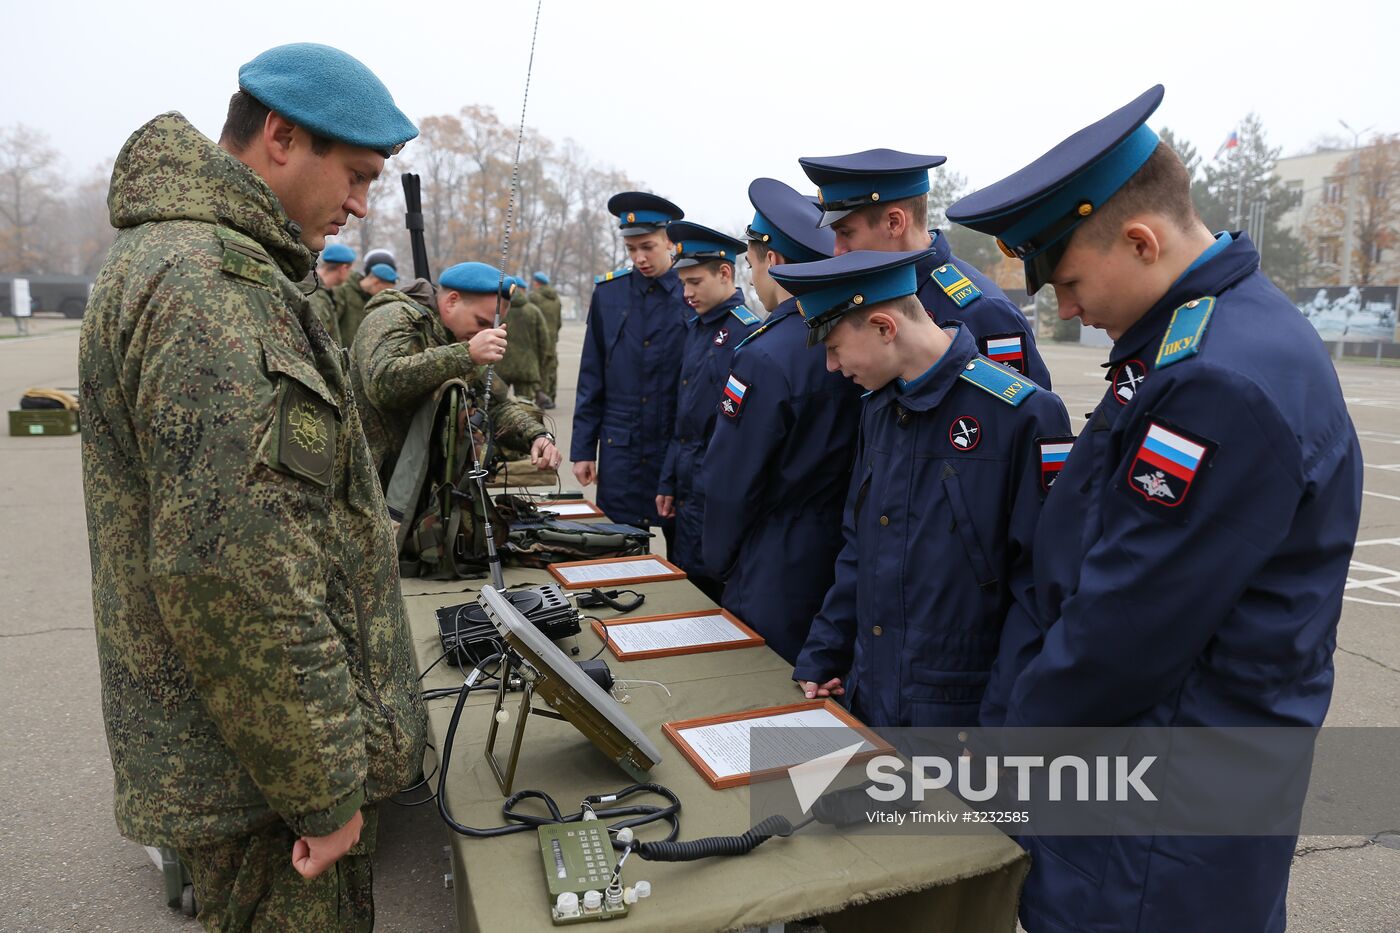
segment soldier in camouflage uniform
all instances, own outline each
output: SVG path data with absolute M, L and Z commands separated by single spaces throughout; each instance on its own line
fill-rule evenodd
M 396 259 L 391 251 L 381 248 L 371 250 L 366 254 L 363 270 L 350 273 L 348 280 L 334 290 L 334 298 L 338 313 L 338 326 L 342 347 L 350 347 L 366 314 L 365 307 L 376 291 L 365 287 L 365 280 L 372 266 L 383 263 L 397 270 Z
M 513 320 L 508 344 L 505 329 L 494 327 L 500 273 L 485 263 L 462 263 L 443 272 L 440 289 L 435 296 L 430 284 L 419 278 L 403 290 L 389 289 L 374 297 L 366 306 L 367 314 L 351 350 L 353 390 L 365 408 L 365 428 L 374 464 L 387 484 L 416 410 L 444 381 L 461 378 L 478 401 L 484 398 L 485 365 L 502 360 L 516 341 Z M 552 436 L 536 416 L 510 398 L 493 389 L 489 413 L 497 440 L 529 450 L 533 465 L 554 470 L 561 459 Z
M 363 217 L 366 188 L 391 152 L 417 132 L 375 77 L 351 56 L 323 46 L 295 45 L 269 50 L 243 67 L 219 147 L 174 112 L 157 117 L 131 135 L 116 160 L 109 195 L 110 220 L 119 232 L 94 287 L 82 327 L 79 368 L 84 405 L 83 468 L 103 709 L 115 780 L 115 814 L 121 833 L 144 844 L 174 846 L 192 874 L 201 922 L 209 929 L 352 930 L 373 926 L 370 860 L 376 822 L 374 804 L 410 783 L 421 768 L 425 729 L 387 512 L 339 353 L 298 287 L 327 235 L 351 213 Z M 318 101 L 355 97 L 360 124 L 347 128 L 319 120 Z
M 515 278 L 507 278 L 512 286 L 508 316 L 511 338 L 505 356 L 496 370 L 500 380 L 513 389 L 516 397 L 534 406 L 541 386 L 541 345 L 544 340 L 545 322 L 539 309 L 529 301 L 523 281 Z
M 314 278 L 315 289 L 309 296 L 312 311 L 338 345 L 343 341 L 339 326 L 340 311 L 336 304 L 334 290 L 347 281 L 351 273 L 351 265 L 356 257 L 352 249 L 341 244 L 330 244 L 322 251 L 317 266 L 317 274 Z
M 554 409 L 558 390 L 558 340 L 562 325 L 562 305 L 557 290 L 551 285 L 549 276 L 542 271 L 533 274 L 533 286 L 530 293 L 531 300 L 540 310 L 545 320 L 545 347 L 541 357 L 541 396 L 538 400 L 542 408 Z

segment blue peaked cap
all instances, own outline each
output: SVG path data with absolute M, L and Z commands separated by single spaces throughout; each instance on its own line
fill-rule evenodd
M 698 224 L 686 221 L 677 221 L 668 225 L 667 232 L 676 249 L 673 268 L 681 269 L 711 261 L 723 261 L 734 264 L 739 256 L 745 254 L 747 247 L 746 242 Z
M 923 250 L 896 252 L 860 250 L 813 262 L 775 266 L 770 273 L 786 290 L 797 297 L 797 306 L 808 328 L 808 346 L 813 346 L 822 341 L 846 314 L 871 307 L 876 304 L 916 293 L 919 285 L 916 263 L 935 251 L 931 248 Z
M 828 226 L 861 206 L 923 195 L 930 190 L 928 170 L 943 164 L 947 158 L 940 155 L 920 155 L 881 148 L 841 156 L 800 158 L 799 163 L 810 180 L 818 186 L 820 203 L 824 211 L 820 226 Z
M 819 227 L 822 211 L 812 200 L 781 181 L 770 178 L 759 178 L 750 183 L 748 197 L 755 210 L 754 218 L 745 233 L 749 240 L 761 243 L 794 263 L 809 262 L 831 257 L 835 251 L 835 236 L 828 228 Z
M 267 107 L 294 123 L 325 137 L 380 152 L 386 158 L 399 152 L 404 144 L 418 135 L 417 127 L 397 108 L 387 88 L 367 66 L 339 49 L 312 43 L 293 43 L 265 51 L 239 68 L 239 87 Z
M 484 262 L 463 262 L 450 267 L 442 273 L 439 281 L 442 287 L 460 292 L 476 294 L 498 294 L 498 288 L 507 295 L 513 284 L 511 277 L 507 276 L 503 287 L 501 270 Z
M 342 243 L 334 243 L 326 246 L 320 255 L 320 261 L 327 264 L 347 264 L 355 262 L 356 254 L 352 249 Z
M 672 202 L 658 196 L 645 192 L 630 191 L 616 194 L 607 201 L 607 210 L 619 219 L 619 227 L 623 236 L 643 235 L 664 229 L 670 222 L 684 218 L 684 212 Z
M 1158 84 L 1118 110 L 1073 134 L 1030 164 L 1010 176 L 963 198 L 946 210 L 950 220 L 995 237 L 1005 254 L 1024 261 L 1028 293 L 1037 291 L 1050 279 L 1076 228 L 1109 200 L 1144 164 L 1158 145 L 1159 137 L 1145 123 L 1164 98 L 1164 87 Z

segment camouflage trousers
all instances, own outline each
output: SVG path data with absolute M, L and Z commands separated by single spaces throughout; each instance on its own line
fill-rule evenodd
M 246 931 L 304 931 L 310 933 L 373 930 L 374 922 L 371 861 L 375 834 L 375 811 L 366 806 L 361 840 L 345 856 L 315 879 L 305 879 L 292 867 L 291 852 L 298 835 L 281 821 L 246 836 L 178 851 L 179 857 L 191 875 L 198 911 L 198 919 L 206 930 L 227 933 Z

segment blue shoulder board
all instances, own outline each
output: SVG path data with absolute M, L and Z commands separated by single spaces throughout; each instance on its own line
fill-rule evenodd
M 951 263 L 933 269 L 931 276 L 945 293 L 961 310 L 982 295 L 981 291 L 975 286 L 961 270 Z
M 971 359 L 960 374 L 960 378 L 995 396 L 1010 405 L 1018 406 L 1039 388 L 1033 383 L 1019 378 L 1010 370 L 982 356 Z
M 613 271 L 595 276 L 594 281 L 595 285 L 601 284 L 626 275 L 632 271 L 631 267 L 624 267 Z
M 746 325 L 752 325 L 760 323 L 760 318 L 745 306 L 741 304 L 730 309 L 730 313 L 742 323 Z
M 768 330 L 772 322 L 772 318 L 746 336 L 735 348 L 736 351 Z
M 1192 357 L 1199 352 L 1202 339 L 1216 301 L 1216 297 L 1205 297 L 1194 299 L 1179 307 L 1174 312 L 1159 349 L 1154 368 L 1159 369 Z

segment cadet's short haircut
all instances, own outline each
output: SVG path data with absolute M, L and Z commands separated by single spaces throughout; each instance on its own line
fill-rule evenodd
M 271 109 L 240 88 L 231 98 L 225 123 L 219 141 L 230 146 L 237 152 L 243 152 L 261 132 Z M 323 156 L 330 151 L 333 141 L 307 129 L 311 139 L 311 148 L 314 155 Z
M 1107 246 L 1129 218 L 1145 213 L 1153 213 L 1165 216 L 1182 231 L 1201 221 L 1192 200 L 1190 175 L 1178 155 L 1164 142 L 1160 142 L 1143 165 L 1083 226 L 1089 241 L 1098 246 Z
M 919 195 L 890 202 L 865 205 L 857 209 L 857 213 L 861 216 L 868 228 L 876 225 L 876 218 L 883 215 L 884 211 L 892 207 L 899 207 L 908 214 L 910 226 L 926 231 L 928 222 L 928 204 L 926 195 Z
M 767 257 L 771 248 L 766 244 L 760 241 L 755 240 L 751 240 L 747 242 L 761 260 Z
M 849 320 L 851 324 L 864 323 L 875 311 L 895 312 L 908 319 L 917 321 L 922 318 L 929 318 L 928 314 L 915 295 L 906 295 L 859 311 L 851 312 L 844 316 L 842 320 Z

